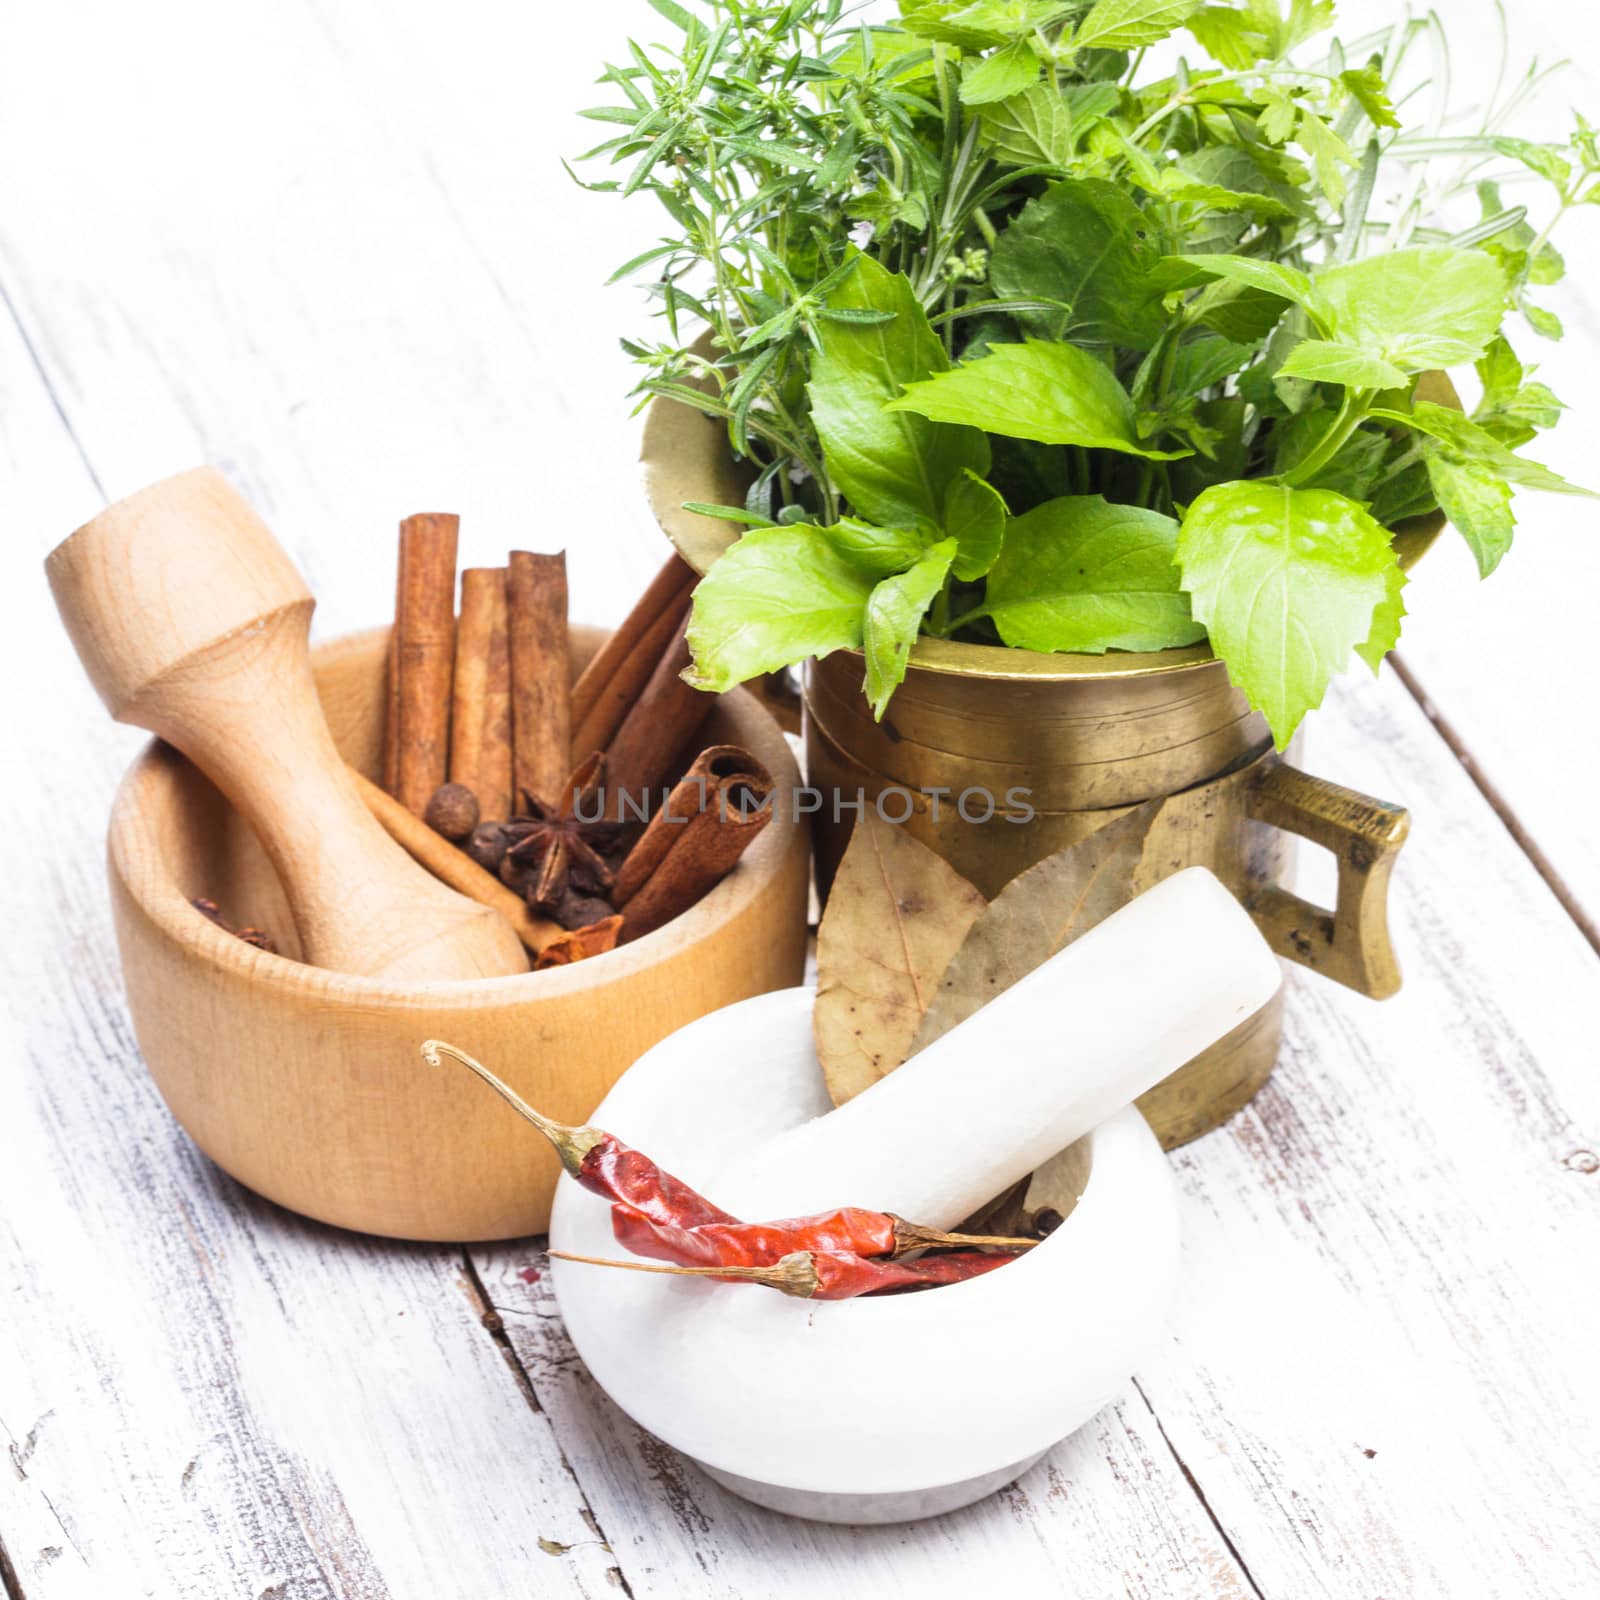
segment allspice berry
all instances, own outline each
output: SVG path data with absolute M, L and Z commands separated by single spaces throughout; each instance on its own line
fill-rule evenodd
M 491 873 L 498 873 L 509 843 L 503 823 L 483 822 L 474 830 L 465 847 L 468 854 L 476 863 Z
M 478 825 L 479 807 L 477 799 L 472 790 L 463 784 L 448 782 L 439 787 L 430 798 L 424 811 L 424 821 L 445 838 L 458 842 L 467 838 Z

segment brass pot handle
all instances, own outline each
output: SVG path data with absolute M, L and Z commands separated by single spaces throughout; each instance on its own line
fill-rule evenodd
M 1250 818 L 1288 831 L 1331 850 L 1338 863 L 1337 905 L 1332 914 L 1281 888 L 1269 886 L 1253 894 L 1247 904 L 1274 952 L 1375 999 L 1388 998 L 1400 989 L 1401 975 L 1390 937 L 1387 914 L 1388 883 L 1395 859 L 1407 836 L 1410 823 L 1408 811 L 1308 774 L 1270 757 L 1249 789 L 1246 808 Z

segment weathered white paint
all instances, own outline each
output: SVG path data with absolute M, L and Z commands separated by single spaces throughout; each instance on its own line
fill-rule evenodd
M 589 68 L 650 16 L 641 0 L 563 9 L 473 0 L 448 8 L 348 0 L 304 7 L 163 0 L 139 8 L 79 1 L 18 9 L 0 57 L 0 144 L 9 152 L 0 215 L 0 498 L 11 570 L 0 590 L 0 672 L 7 722 L 0 1132 L 0 1541 L 26 1600 L 464 1599 L 612 1593 L 614 1566 L 637 1596 L 1046 1594 L 1214 1597 L 1590 1596 L 1596 1591 L 1600 1182 L 1600 962 L 1394 677 L 1340 691 L 1314 725 L 1311 768 L 1413 806 L 1418 818 L 1396 882 L 1406 993 L 1380 1007 L 1311 981 L 1295 984 L 1284 1065 L 1254 1108 L 1176 1158 L 1189 1244 L 1175 1335 L 1123 1399 L 996 1500 L 922 1529 L 828 1530 L 761 1513 L 717 1489 L 598 1397 L 565 1341 L 533 1246 L 473 1254 L 521 1367 L 509 1366 L 456 1251 L 366 1243 L 295 1221 L 215 1174 L 178 1135 L 136 1062 L 109 943 L 99 847 L 111 786 L 138 739 L 106 723 L 50 617 L 37 557 L 104 498 L 205 457 L 233 472 L 293 548 L 320 594 L 324 633 L 376 621 L 386 603 L 395 519 L 427 502 L 463 510 L 465 557 L 487 561 L 512 542 L 571 547 L 577 611 L 598 621 L 618 616 L 659 551 L 631 482 L 634 440 L 611 334 L 637 315 L 630 292 L 599 287 L 649 222 L 571 187 L 553 157 L 595 137 L 567 114 L 590 97 Z M 1584 668 L 1593 517 L 1581 503 L 1523 498 L 1518 550 L 1481 596 L 1448 549 L 1424 566 L 1412 595 L 1410 663 L 1446 718 L 1594 915 L 1600 876 L 1588 807 L 1598 778 Z M 1575 409 L 1546 454 L 1581 479 L 1600 398 L 1592 337 L 1552 351 L 1546 374 Z M 1575 333 L 1590 329 L 1596 216 L 1569 233 L 1574 284 L 1558 301 Z M 1545 0 L 1515 10 L 1577 52 L 1587 18 Z M 1490 49 L 1479 0 L 1447 0 L 1462 54 Z M 1512 616 L 1542 644 L 1511 659 L 1491 643 Z

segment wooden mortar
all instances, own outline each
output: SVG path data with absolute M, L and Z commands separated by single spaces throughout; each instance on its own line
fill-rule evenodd
M 113 909 L 132 1018 L 148 1067 L 174 1115 L 205 1153 L 242 1183 L 284 1206 L 325 1222 L 391 1237 L 450 1241 L 515 1237 L 545 1229 L 558 1165 L 551 1151 L 467 1076 L 427 1069 L 418 1048 L 428 1036 L 445 1036 L 495 1065 L 530 1102 L 563 1121 L 583 1122 L 624 1068 L 677 1027 L 728 1003 L 799 982 L 804 967 L 808 854 L 792 795 L 798 772 L 781 732 L 748 693 L 722 695 L 703 732 L 704 740 L 749 748 L 777 778 L 773 820 L 730 876 L 688 913 L 625 948 L 560 969 L 507 977 L 405 985 L 302 965 L 283 890 L 259 842 L 215 787 L 174 749 L 153 741 L 128 772 L 114 805 L 108 846 Z M 357 770 L 375 776 L 380 764 L 388 629 L 326 643 L 312 654 L 317 690 L 336 746 Z M 195 895 L 216 899 L 231 922 L 259 925 L 278 940 L 283 956 L 261 952 L 218 928 L 188 903 Z M 581 666 L 605 638 L 601 629 L 573 628 L 573 666 Z

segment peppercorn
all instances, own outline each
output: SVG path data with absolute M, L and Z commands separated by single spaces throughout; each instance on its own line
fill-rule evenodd
M 480 810 L 477 798 L 473 791 L 464 784 L 447 782 L 435 790 L 424 810 L 424 821 L 442 836 L 456 842 L 467 839 L 478 826 Z

